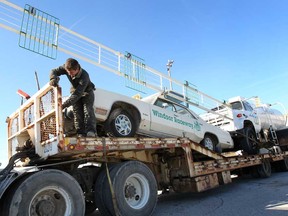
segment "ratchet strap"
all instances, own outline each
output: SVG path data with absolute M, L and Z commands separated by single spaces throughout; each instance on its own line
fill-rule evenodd
M 116 198 L 114 189 L 112 183 L 110 176 L 110 174 L 108 166 L 106 150 L 106 140 L 103 136 L 102 140 L 103 146 L 103 153 L 104 159 L 106 170 L 106 172 L 108 180 L 111 193 L 113 205 L 115 213 L 116 216 L 120 216 L 118 207 Z

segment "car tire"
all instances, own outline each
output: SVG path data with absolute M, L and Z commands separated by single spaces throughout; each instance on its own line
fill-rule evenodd
M 211 135 L 207 134 L 203 137 L 205 138 L 201 141 L 201 145 L 202 145 L 210 150 L 215 151 L 216 151 L 216 147 L 217 143 L 216 138 Z
M 117 108 L 113 110 L 110 115 L 107 122 L 108 124 L 107 126 L 108 134 L 117 137 L 131 137 L 135 136 L 136 132 L 136 123 L 133 117 L 126 111 L 121 108 Z
M 248 127 L 246 129 L 245 127 L 243 133 L 244 137 L 241 139 L 240 144 L 241 150 L 242 150 L 247 153 L 251 155 L 253 154 L 257 154 L 259 153 L 259 149 L 257 144 L 256 135 L 253 129 L 254 128 Z

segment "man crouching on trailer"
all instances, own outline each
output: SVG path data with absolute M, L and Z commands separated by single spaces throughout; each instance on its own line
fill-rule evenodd
M 95 85 L 91 81 L 88 73 L 86 70 L 82 69 L 78 61 L 72 58 L 68 58 L 63 66 L 56 68 L 51 70 L 50 77 L 49 85 L 56 87 L 59 81 L 59 76 L 66 75 L 70 82 L 71 83 L 70 96 L 63 104 L 62 107 L 64 109 L 72 105 L 73 109 L 74 121 L 75 127 L 78 137 L 85 137 L 83 136 L 92 137 L 97 137 L 96 128 L 96 119 L 93 107 L 94 101 L 94 95 Z

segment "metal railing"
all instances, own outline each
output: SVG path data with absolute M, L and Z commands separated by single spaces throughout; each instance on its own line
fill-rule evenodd
M 182 100 L 193 107 L 200 110 L 210 112 L 227 119 L 227 117 L 213 111 L 213 108 L 221 106 L 226 106 L 223 102 L 212 97 L 200 91 L 187 82 L 188 81 L 182 82 L 172 78 L 168 75 L 154 69 L 146 64 L 141 64 L 128 52 L 124 54 L 67 28 L 59 24 L 58 50 L 76 58 L 85 61 L 115 74 L 123 77 L 136 84 L 155 91 L 161 91 L 166 90 L 173 86 L 173 90 L 183 95 Z M 21 25 L 21 17 L 24 9 L 7 1 L 1 0 L 0 3 L 0 27 L 4 28 L 15 33 L 20 34 L 19 30 Z M 143 87 L 138 91 L 144 92 Z

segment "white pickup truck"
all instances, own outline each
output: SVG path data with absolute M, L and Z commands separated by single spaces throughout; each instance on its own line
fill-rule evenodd
M 238 96 L 228 100 L 227 106 L 220 106 L 213 109 L 214 113 L 205 113 L 200 115 L 205 121 L 212 125 L 217 126 L 225 130 L 230 132 L 233 138 L 236 147 L 245 151 L 250 154 L 254 154 L 258 153 L 259 149 L 264 146 L 269 146 L 275 144 L 277 141 L 277 137 L 275 131 L 286 127 L 286 119 L 284 115 L 279 111 L 271 108 L 269 105 L 265 104 L 254 106 L 248 102 L 245 98 Z M 215 114 L 215 112 L 221 114 L 221 116 Z M 225 119 L 223 116 L 229 117 Z
M 133 137 L 137 135 L 151 137 L 187 137 L 196 143 L 200 143 L 211 150 L 220 152 L 224 149 L 230 149 L 234 147 L 233 141 L 229 133 L 217 127 L 207 123 L 187 107 L 183 101 L 181 101 L 182 96 L 172 91 L 160 92 L 149 96 L 140 100 L 132 98 L 98 88 L 95 91 L 95 104 L 94 104 L 97 121 L 97 131 L 99 135 L 103 136 L 109 135 L 117 137 Z M 72 134 L 66 126 L 65 133 Z M 65 125 L 69 125 L 69 118 L 66 118 Z

